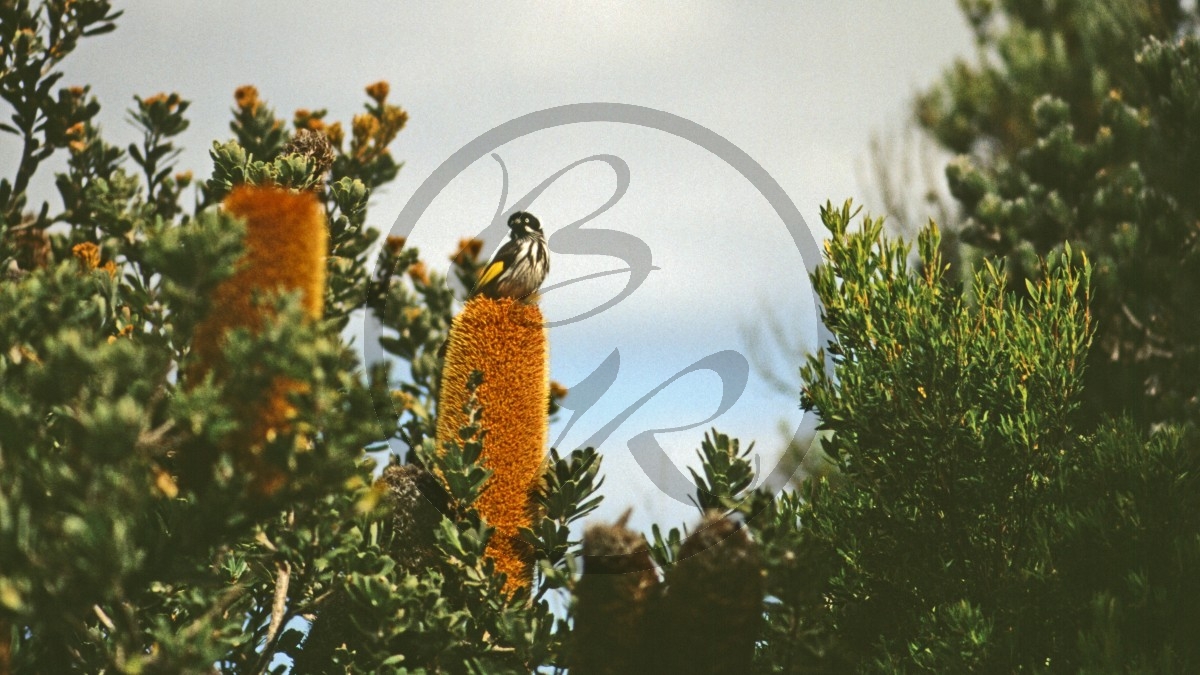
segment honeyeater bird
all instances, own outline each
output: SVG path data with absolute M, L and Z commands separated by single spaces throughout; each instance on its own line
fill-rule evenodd
M 472 296 L 481 294 L 493 298 L 510 297 L 527 303 L 536 301 L 538 290 L 549 272 L 549 259 L 547 245 L 538 219 L 528 212 L 520 211 L 512 214 L 509 218 L 510 238 L 495 254 L 483 271 L 472 292 Z
M 527 303 L 537 302 L 537 292 L 549 272 L 549 258 L 547 244 L 538 219 L 528 212 L 520 211 L 509 216 L 510 238 L 496 252 L 479 277 L 470 296 L 482 295 L 492 298 L 508 297 Z M 438 357 L 444 360 L 450 339 L 449 334 L 438 350 Z

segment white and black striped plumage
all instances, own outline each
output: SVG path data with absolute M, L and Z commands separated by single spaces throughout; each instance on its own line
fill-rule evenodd
M 535 302 L 537 292 L 549 272 L 549 259 L 547 246 L 538 218 L 524 211 L 514 213 L 509 217 L 510 238 L 496 253 L 483 271 L 471 295 L 481 294 L 493 298 L 509 297 L 528 302 Z

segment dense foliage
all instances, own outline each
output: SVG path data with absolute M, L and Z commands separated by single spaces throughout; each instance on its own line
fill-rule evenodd
M 983 253 L 1004 256 L 1015 289 L 1039 273 L 1039 259 L 1067 243 L 1094 262 L 1096 291 L 1092 306 L 1098 330 L 1090 357 L 1085 403 L 1090 416 L 1129 414 L 1143 426 L 1171 421 L 1196 421 L 1200 411 L 1198 382 L 1200 326 L 1193 308 L 1200 286 L 1195 224 L 1200 214 L 1200 47 L 1196 9 L 1176 0 L 1091 0 L 1080 2 L 1042 2 L 971 0 L 964 3 L 981 52 L 977 63 L 959 62 L 918 104 L 918 119 L 946 149 L 962 154 L 947 169 L 950 187 L 967 218 L 962 238 Z
M 108 33 L 117 17 L 105 1 L 4 3 L 2 95 L 15 111 L 5 130 L 24 148 L 15 178 L 1 181 L 0 257 L 5 268 L 0 302 L 0 672 L 265 672 L 301 655 L 306 621 L 333 604 L 373 629 L 348 652 L 331 650 L 320 670 L 337 669 L 501 667 L 518 672 L 553 658 L 556 620 L 544 599 L 532 604 L 500 594 L 491 561 L 482 555 L 490 531 L 470 506 L 488 473 L 478 465 L 478 440 L 441 455 L 433 450 L 436 350 L 444 338 L 454 296 L 443 277 L 425 271 L 416 251 L 387 241 L 376 275 L 368 270 L 368 254 L 379 233 L 366 225 L 369 192 L 398 174 L 387 147 L 406 123 L 407 113 L 389 102 L 386 82 L 367 87 L 368 101 L 345 132 L 321 110 L 297 112 L 290 131 L 249 85 L 236 90 L 230 141 L 212 145 L 213 176 L 198 187 L 195 210 L 187 205 L 192 173 L 175 171 L 173 138 L 186 129 L 188 102 L 175 93 L 138 97 L 130 114 L 145 139 L 124 150 L 109 145 L 92 121 L 101 107 L 85 86 L 60 88 L 54 67 L 82 37 Z M 242 251 L 243 225 L 216 204 L 242 182 L 316 191 L 330 228 L 324 320 L 305 321 L 295 293 L 261 300 L 262 326 L 225 335 L 223 377 L 196 377 L 191 338 L 208 311 L 213 289 L 233 272 Z M 393 435 L 405 443 L 411 461 L 443 476 L 446 513 L 427 545 L 440 551 L 432 568 L 411 570 L 412 552 L 396 548 L 395 503 L 385 482 L 375 484 L 367 448 Z M 545 562 L 541 593 L 560 584 L 568 542 L 566 525 L 586 513 L 599 461 L 589 450 L 552 460 L 536 540 Z M 253 451 L 289 476 L 283 489 L 268 495 L 249 489 L 239 440 L 240 409 L 264 397 L 280 377 L 294 383 L 293 417 Z M 391 331 L 382 344 L 407 371 L 398 380 L 386 364 L 372 364 L 366 374 L 340 335 L 352 312 L 366 308 Z M 55 153 L 66 154 L 67 170 L 55 177 L 62 207 L 31 203 L 25 188 L 41 164 Z

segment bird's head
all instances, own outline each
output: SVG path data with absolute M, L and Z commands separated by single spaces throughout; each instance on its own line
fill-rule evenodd
M 541 225 L 537 218 L 528 212 L 520 211 L 512 214 L 508 220 L 508 226 L 510 229 L 513 237 L 524 237 L 537 234 L 541 234 Z

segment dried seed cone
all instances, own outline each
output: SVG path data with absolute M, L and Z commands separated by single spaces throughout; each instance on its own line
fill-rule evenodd
M 506 590 L 510 593 L 529 586 L 533 578 L 529 547 L 519 539 L 519 528 L 532 524 L 532 493 L 539 479 L 548 433 L 547 402 L 549 398 L 548 344 L 540 308 L 505 298 L 495 299 L 479 296 L 468 301 L 454 321 L 445 356 L 438 407 L 438 444 L 459 440 L 458 431 L 467 421 L 463 409 L 468 399 L 467 381 L 472 371 L 482 371 L 484 380 L 475 393 L 482 407 L 481 425 L 485 430 L 482 461 L 493 472 L 475 506 L 495 531 L 487 552 L 495 559 L 498 571 L 507 574 Z
M 576 590 L 577 603 L 573 636 L 574 644 L 570 672 L 579 675 L 617 675 L 646 672 L 642 640 L 655 631 L 654 627 L 646 626 L 643 620 L 651 598 L 657 591 L 659 580 L 644 536 L 625 527 L 627 514 L 614 524 L 594 524 L 586 529 L 583 540 L 583 572 Z
M 26 226 L 21 229 L 9 229 L 3 236 L 8 239 L 14 250 L 15 260 L 19 269 L 26 271 L 43 268 L 50 264 L 53 254 L 50 239 L 44 229 Z
M 322 179 L 332 166 L 335 159 L 335 155 L 331 142 L 326 134 L 306 129 L 298 129 L 290 141 L 284 145 L 280 152 L 281 155 L 298 154 L 305 156 L 311 163 L 313 174 L 319 178 L 312 188 L 314 192 L 319 192 L 322 184 Z
M 390 513 L 391 542 L 388 548 L 389 553 L 401 568 L 407 571 L 417 573 L 433 565 L 437 559 L 436 539 L 435 532 L 442 517 L 449 509 L 445 492 L 438 478 L 421 467 L 413 465 L 388 465 L 375 485 L 384 490 L 383 497 Z
M 663 630 L 653 672 L 663 672 L 717 675 L 752 672 L 755 641 L 762 618 L 764 593 L 763 566 L 756 545 L 739 524 L 715 511 L 709 511 L 695 530 L 682 544 L 678 561 L 667 575 L 667 591 L 651 620 Z
M 279 188 L 244 185 L 235 188 L 222 203 L 225 211 L 246 221 L 244 252 L 236 271 L 215 289 L 208 317 L 196 327 L 192 346 L 196 359 L 189 375 L 196 379 L 211 371 L 219 379 L 223 378 L 222 339 L 229 330 L 244 327 L 255 330 L 262 326 L 264 308 L 254 302 L 254 296 L 275 292 L 300 291 L 302 304 L 307 316 L 314 320 L 322 317 L 323 307 L 328 233 L 324 210 L 316 196 L 308 192 L 298 193 Z M 285 477 L 281 468 L 267 466 L 252 452 L 271 432 L 286 428 L 295 411 L 288 401 L 289 394 L 303 390 L 302 383 L 281 379 L 273 383 L 270 392 L 261 403 L 244 411 L 243 436 L 234 441 L 249 451 L 243 462 L 255 473 L 254 491 L 263 495 L 273 494 L 283 483 Z

